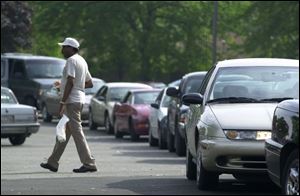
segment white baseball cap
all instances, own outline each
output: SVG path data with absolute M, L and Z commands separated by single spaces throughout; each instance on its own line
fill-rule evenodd
M 61 46 L 70 46 L 74 48 L 77 48 L 78 49 L 80 45 L 78 41 L 76 39 L 68 37 L 69 38 L 65 38 L 65 40 L 61 43 L 57 43 Z

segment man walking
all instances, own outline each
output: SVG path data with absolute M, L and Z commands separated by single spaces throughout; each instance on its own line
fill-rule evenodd
M 92 172 L 97 171 L 95 160 L 91 154 L 90 150 L 85 137 L 83 131 L 81 123 L 81 113 L 84 101 L 85 101 L 85 94 L 84 89 L 93 87 L 92 78 L 89 72 L 87 64 L 83 57 L 78 54 L 79 48 L 79 43 L 76 39 L 72 38 L 66 38 L 63 43 L 59 43 L 62 47 L 62 53 L 67 60 L 66 64 L 63 71 L 63 75 L 61 80 L 60 89 L 62 97 L 60 103 L 60 110 L 59 112 L 61 116 L 64 114 L 71 120 L 67 123 L 66 134 L 66 141 L 61 143 L 57 139 L 52 153 L 48 159 L 47 163 L 41 163 L 40 166 L 53 172 L 57 172 L 59 164 L 59 160 L 69 140 L 72 134 L 80 159 L 80 160 L 83 165 L 78 169 L 74 169 L 73 172 L 78 173 L 88 172 Z

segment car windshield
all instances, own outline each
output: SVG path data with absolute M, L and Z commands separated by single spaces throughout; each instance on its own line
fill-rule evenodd
M 92 94 L 94 94 L 102 87 L 104 83 L 103 81 L 100 81 L 96 80 L 98 81 L 93 81 L 93 87 L 91 88 L 86 88 L 85 90 L 85 94 L 89 95 L 88 94 L 94 95 Z
M 65 63 L 65 61 L 63 60 L 55 60 L 57 59 L 51 60 L 46 60 L 42 59 L 44 60 L 30 60 L 26 61 L 26 67 L 28 75 L 31 78 L 61 78 L 62 76 L 63 70 Z
M 9 92 L 6 90 L 2 90 L 1 88 L 1 104 L 16 104 L 17 102 L 17 101 L 13 95 Z
M 115 101 L 119 102 L 122 101 L 127 92 L 131 89 L 137 89 L 141 87 L 114 87 L 116 88 L 111 88 L 110 90 L 109 101 Z
M 295 67 L 273 67 L 268 66 L 264 67 L 236 67 L 220 68 L 216 76 L 209 94 L 208 102 L 219 101 L 223 102 L 227 100 L 231 102 L 248 102 L 275 101 L 279 102 L 285 99 L 299 98 L 299 68 Z
M 135 93 L 134 102 L 134 104 L 149 104 L 149 105 L 154 102 L 157 97 L 159 93 L 158 91 L 156 92 L 143 92 Z

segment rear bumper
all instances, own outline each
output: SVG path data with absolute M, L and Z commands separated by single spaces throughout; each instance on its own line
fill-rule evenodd
M 1 124 L 1 136 L 10 135 L 27 134 L 37 133 L 39 129 L 40 125 L 40 123 L 36 122 L 38 123 L 33 123 L 27 124 L 29 123 L 20 124 L 22 123 L 16 124 Z

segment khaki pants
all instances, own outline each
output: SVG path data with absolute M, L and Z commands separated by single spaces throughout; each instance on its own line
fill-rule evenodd
M 52 153 L 50 157 L 48 159 L 48 164 L 56 168 L 58 168 L 59 164 L 59 160 L 61 156 L 64 151 L 67 144 L 69 140 L 71 135 L 72 135 L 80 158 L 81 163 L 87 168 L 96 169 L 96 167 L 95 160 L 91 154 L 90 150 L 85 137 L 83 131 L 81 123 L 81 112 L 83 105 L 84 104 L 78 103 L 71 103 L 65 105 L 65 115 L 71 120 L 67 123 L 66 134 L 66 141 L 61 143 L 57 140 Z

